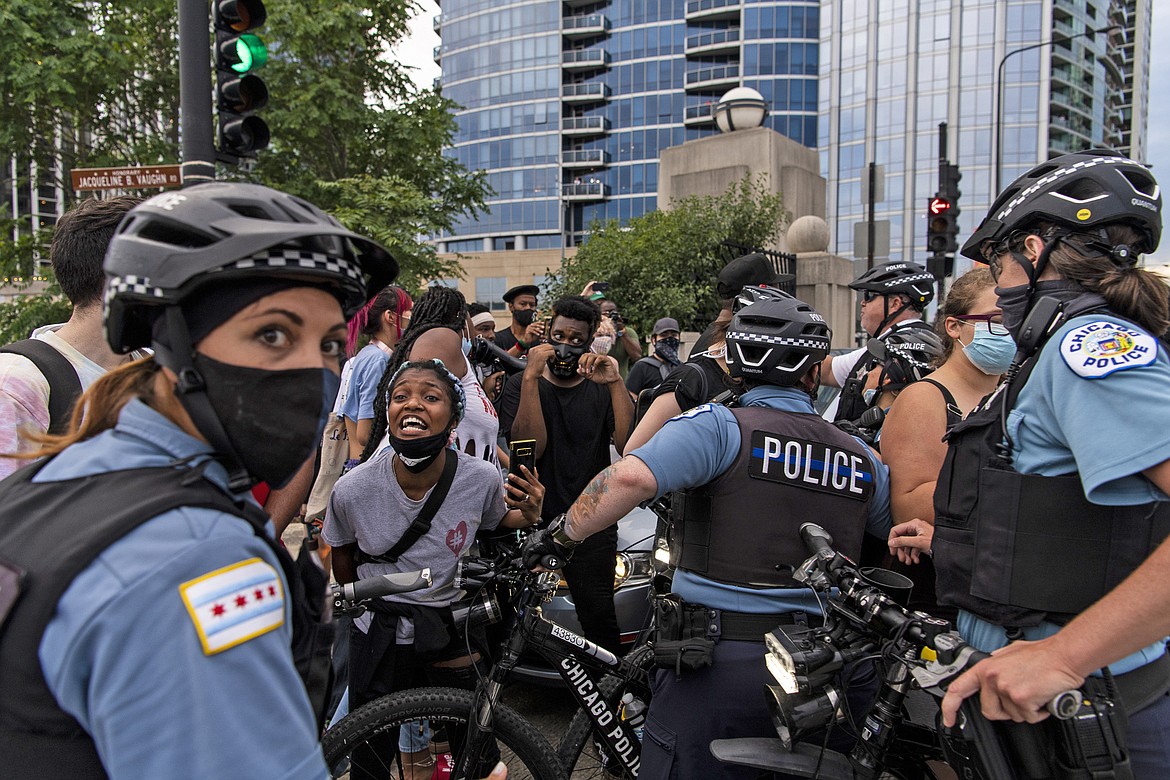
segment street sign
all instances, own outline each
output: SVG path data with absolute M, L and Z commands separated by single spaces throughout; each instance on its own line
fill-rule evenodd
M 177 165 L 161 165 L 159 166 L 131 166 L 116 168 L 94 168 L 72 169 L 70 172 L 73 191 L 129 190 L 136 189 L 161 189 L 181 186 L 181 167 Z
M 874 257 L 884 258 L 890 255 L 890 220 L 874 220 Z M 866 220 L 854 224 L 854 245 L 853 254 L 856 259 L 863 259 L 868 257 L 868 246 L 869 224 Z
M 942 214 L 950 210 L 952 205 L 950 201 L 944 198 L 939 197 L 935 197 L 930 200 L 928 207 L 929 212 L 933 215 L 937 215 Z

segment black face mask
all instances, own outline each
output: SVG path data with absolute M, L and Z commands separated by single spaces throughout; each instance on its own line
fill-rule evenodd
M 403 439 L 391 434 L 389 436 L 390 444 L 398 455 L 404 467 L 412 473 L 420 473 L 432 464 L 440 455 L 450 439 L 451 429 L 450 428 L 438 434 L 419 438 Z
M 1002 312 L 1003 324 L 1014 338 L 1018 339 L 1020 330 L 1026 318 L 1032 301 L 1045 297 L 1052 297 L 1067 303 L 1079 297 L 1085 293 L 1084 289 L 1075 283 L 1064 279 L 1051 279 L 1037 282 L 1033 294 L 1029 296 L 1027 284 L 1006 288 L 994 288 L 998 298 L 998 304 Z
M 588 349 L 588 345 L 578 346 L 556 343 L 554 347 L 554 355 L 548 359 L 548 364 L 553 375 L 562 378 L 568 378 L 576 375 L 580 358 Z
M 270 371 L 218 362 L 197 352 L 192 363 L 206 382 L 206 395 L 242 465 L 255 480 L 267 482 L 272 489 L 285 486 L 311 455 L 318 444 L 326 421 L 339 387 L 339 377 L 331 371 L 317 368 Z
M 513 320 L 522 327 L 526 327 L 532 323 L 535 317 L 535 310 L 531 309 L 526 309 L 522 310 L 515 310 L 513 313 Z

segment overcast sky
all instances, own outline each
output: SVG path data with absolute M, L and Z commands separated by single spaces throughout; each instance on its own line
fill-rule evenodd
M 1151 71 L 1149 87 L 1148 148 L 1147 162 L 1151 164 L 1156 174 L 1163 179 L 1162 185 L 1170 188 L 1170 45 L 1165 49 L 1155 44 L 1151 49 Z M 433 30 L 432 19 L 440 10 L 433 0 L 418 0 L 423 10 L 411 23 L 412 36 L 397 50 L 400 60 L 412 66 L 415 80 L 420 86 L 429 87 L 440 73 L 440 68 L 433 61 L 433 50 L 441 41 Z M 1153 4 L 1153 41 L 1170 41 L 1170 2 L 1157 2 Z M 1159 262 L 1170 263 L 1170 238 L 1166 238 L 1156 256 Z M 1164 196 L 1164 200 L 1170 200 L 1170 196 Z

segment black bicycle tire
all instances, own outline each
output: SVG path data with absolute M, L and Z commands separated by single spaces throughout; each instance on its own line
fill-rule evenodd
M 451 688 L 419 688 L 388 695 L 369 703 L 349 714 L 323 735 L 321 745 L 330 772 L 350 755 L 354 748 L 378 732 L 408 722 L 424 720 L 468 723 L 472 708 L 473 692 Z M 498 702 L 493 709 L 495 737 L 511 751 L 535 780 L 567 780 L 568 775 L 552 747 L 535 726 L 504 704 Z M 516 776 L 516 767 L 509 765 L 510 776 Z

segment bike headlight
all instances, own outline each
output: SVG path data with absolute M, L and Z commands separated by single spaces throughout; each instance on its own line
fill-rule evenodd
M 828 682 L 834 673 L 841 668 L 840 658 L 830 646 L 816 640 L 816 630 L 799 627 L 781 626 L 764 636 L 767 650 L 766 665 L 773 677 L 790 693 L 807 692 Z
M 791 750 L 794 743 L 799 741 L 803 736 L 826 726 L 839 716 L 840 697 L 836 689 L 831 686 L 807 693 L 790 694 L 779 686 L 767 686 L 769 693 L 768 703 L 774 726 L 781 741 L 786 749 Z
M 787 694 L 795 694 L 799 692 L 799 684 L 796 678 L 794 669 L 791 662 L 791 658 L 774 652 L 769 652 L 765 657 L 765 664 L 769 672 Z

